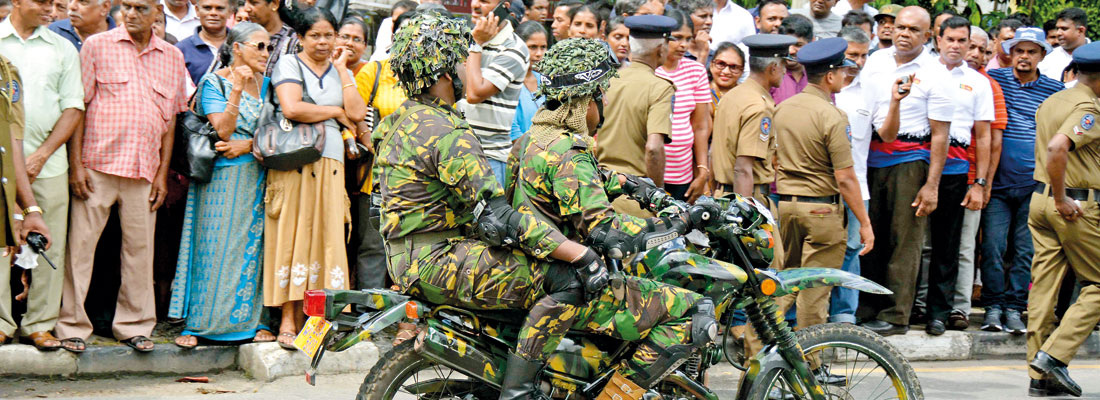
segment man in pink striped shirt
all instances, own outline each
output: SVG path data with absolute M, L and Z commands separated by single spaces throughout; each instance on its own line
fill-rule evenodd
M 118 203 L 122 232 L 121 282 L 112 330 L 115 337 L 139 351 L 151 351 L 154 345 L 149 338 L 155 323 L 152 270 L 155 216 L 166 195 L 166 185 L 176 114 L 186 109 L 187 95 L 185 63 L 180 50 L 152 34 L 152 26 L 157 17 L 155 0 L 122 0 L 123 26 L 87 39 L 81 52 L 82 76 L 87 110 L 83 133 L 79 128 L 70 141 L 70 184 L 73 195 L 70 218 L 70 261 L 63 292 L 62 308 L 56 331 L 66 349 L 76 352 L 84 351 L 84 339 L 91 335 L 92 325 L 84 308 L 92 271 L 95 248 L 113 205 Z

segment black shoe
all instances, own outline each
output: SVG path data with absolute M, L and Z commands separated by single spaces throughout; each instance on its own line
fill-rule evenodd
M 1029 397 L 1060 397 L 1071 396 L 1070 393 L 1054 389 L 1050 387 L 1050 379 L 1031 379 L 1028 393 Z
M 537 393 L 535 377 L 545 363 L 538 361 L 529 361 L 515 354 L 510 354 L 507 363 L 501 389 L 500 400 L 524 400 L 535 398 Z
M 946 330 L 945 322 L 935 319 L 931 319 L 927 324 L 925 330 L 929 335 L 935 336 L 939 336 L 944 334 Z
M 909 325 L 918 325 L 924 323 L 928 318 L 928 314 L 922 309 L 914 308 L 911 313 L 909 321 Z
M 1047 382 L 1047 390 L 1063 392 L 1071 396 L 1080 397 L 1082 393 L 1080 386 L 1073 381 L 1069 375 L 1066 365 L 1043 351 L 1039 351 L 1029 365 L 1032 370 L 1040 373 L 1049 378 Z
M 967 316 L 961 311 L 957 310 L 953 310 L 950 314 L 948 318 L 947 327 L 950 330 L 966 330 L 969 326 L 969 321 Z
M 831 374 L 830 366 L 824 365 L 817 369 L 813 373 L 818 382 L 823 385 L 840 386 L 847 386 L 847 378 L 843 375 Z
M 888 336 L 907 333 L 910 328 L 906 325 L 899 325 L 879 320 L 874 320 L 863 323 L 861 326 L 874 332 L 882 336 Z

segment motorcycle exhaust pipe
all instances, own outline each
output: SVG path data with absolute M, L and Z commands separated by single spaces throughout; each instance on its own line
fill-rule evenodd
M 475 339 L 465 334 L 430 321 L 428 327 L 416 338 L 415 350 L 424 357 L 432 361 L 462 373 L 469 377 L 479 379 L 497 388 L 502 387 L 505 359 L 496 357 L 489 349 L 480 347 Z

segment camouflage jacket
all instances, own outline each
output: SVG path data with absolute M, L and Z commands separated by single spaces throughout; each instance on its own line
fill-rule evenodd
M 526 134 L 515 143 L 508 162 L 508 195 L 514 207 L 522 213 L 540 214 L 556 226 L 570 239 L 583 243 L 593 229 L 604 223 L 610 223 L 612 228 L 631 234 L 639 234 L 649 222 L 644 219 L 618 213 L 612 209 L 609 196 L 622 193 L 618 179 L 604 179 L 592 151 L 593 143 L 589 137 L 578 134 L 564 133 L 544 143 L 532 139 L 532 134 Z
M 420 110 L 414 112 L 397 127 L 388 143 L 383 140 L 386 133 L 394 129 L 402 116 L 421 103 L 409 100 L 393 113 L 382 120 L 372 136 L 377 150 L 373 171 L 382 199 L 382 220 L 380 231 L 387 240 L 394 240 L 412 234 L 460 229 L 464 234 L 473 232 L 473 210 L 480 201 L 504 195 L 504 190 L 494 177 L 477 138 L 467 123 L 455 109 L 437 100 Z M 521 221 L 518 248 L 539 258 L 545 258 L 566 239 L 556 228 L 541 221 L 530 215 L 524 215 Z

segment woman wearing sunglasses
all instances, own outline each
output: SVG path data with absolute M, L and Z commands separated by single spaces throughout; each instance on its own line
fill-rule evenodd
M 179 347 L 190 348 L 197 346 L 199 337 L 212 341 L 238 341 L 251 339 L 258 342 L 274 341 L 275 337 L 260 321 L 262 303 L 260 278 L 264 215 L 265 169 L 251 156 L 252 140 L 268 86 L 268 80 L 263 76 L 272 46 L 268 32 L 260 25 L 242 21 L 232 28 L 218 54 L 219 64 L 225 67 L 206 74 L 200 80 L 194 106 L 195 113 L 206 116 L 219 135 L 214 147 L 218 152 L 211 181 L 207 183 L 193 182 L 188 190 L 180 248 L 170 302 L 169 317 L 186 319 L 185 331 L 174 341 Z
M 745 70 L 746 62 L 743 51 L 735 44 L 728 42 L 723 42 L 717 48 L 710 64 L 709 75 L 711 79 L 710 88 L 714 105 L 717 105 L 723 95 L 730 90 L 737 86 L 743 75 Z M 712 114 L 713 114 L 716 107 L 712 107 Z

